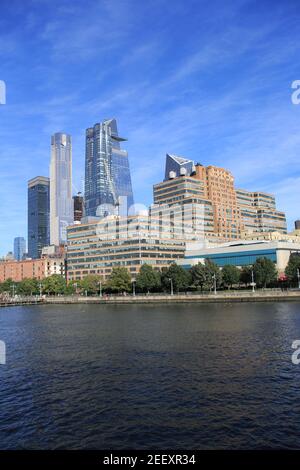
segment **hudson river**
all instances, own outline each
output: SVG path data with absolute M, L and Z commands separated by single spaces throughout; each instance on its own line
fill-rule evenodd
M 291 361 L 293 340 L 300 339 L 300 303 L 279 303 L 147 305 L 57 305 L 0 308 L 0 340 L 5 341 L 7 350 L 6 365 L 0 365 L 0 449 L 215 449 L 300 448 L 300 365 L 293 365 Z

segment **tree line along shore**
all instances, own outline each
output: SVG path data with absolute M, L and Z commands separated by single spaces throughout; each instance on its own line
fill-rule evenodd
M 193 266 L 188 270 L 174 263 L 161 272 L 156 270 L 148 264 L 143 264 L 135 280 L 132 280 L 129 271 L 123 266 L 114 267 L 109 277 L 105 282 L 99 275 L 88 275 L 80 280 L 66 282 L 65 278 L 57 274 L 48 277 L 40 281 L 36 279 L 25 279 L 17 283 L 9 279 L 0 284 L 0 298 L 5 299 L 6 297 L 44 295 L 82 295 L 89 296 L 107 294 L 134 293 L 162 293 L 201 292 L 201 293 L 234 289 L 245 290 L 250 286 L 259 288 L 274 287 L 285 289 L 299 286 L 300 256 L 292 254 L 287 265 L 284 276 L 279 277 L 274 262 L 264 257 L 258 258 L 253 265 L 240 268 L 233 265 L 226 265 L 221 268 L 210 260 L 205 260 L 204 264 L 200 263 Z

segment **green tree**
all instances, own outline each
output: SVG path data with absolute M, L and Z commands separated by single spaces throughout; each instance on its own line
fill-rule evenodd
M 78 287 L 78 282 L 74 280 L 73 280 L 67 283 L 65 290 L 65 294 L 70 295 L 71 295 L 75 294 L 77 290 L 76 287 L 77 285 Z
M 161 278 L 160 273 L 154 270 L 153 267 L 147 264 L 143 264 L 136 278 L 136 284 L 137 288 L 144 292 L 148 292 L 153 291 L 160 288 L 161 282 Z
M 205 278 L 206 276 L 205 288 L 212 289 L 214 285 L 214 276 L 216 280 L 216 284 L 217 288 L 221 286 L 222 282 L 222 273 L 218 265 L 209 259 L 205 259 Z
M 238 284 L 240 279 L 240 270 L 234 265 L 228 265 L 224 265 L 224 266 L 222 270 L 222 276 L 224 285 L 229 289 L 235 284 Z
M 253 266 L 254 276 L 254 280 L 259 287 L 265 287 L 270 284 L 277 280 L 277 272 L 275 264 L 269 259 L 265 257 L 257 259 Z
M 131 290 L 131 286 L 132 284 L 130 275 L 128 271 L 125 267 L 114 267 L 109 277 L 107 286 L 113 291 L 118 292 L 128 292 Z
M 7 278 L 0 286 L 0 290 L 2 293 L 7 292 L 5 293 L 11 294 L 13 289 L 13 284 L 15 285 L 11 278 Z
M 39 283 L 37 279 L 31 278 L 25 278 L 18 284 L 17 293 L 21 295 L 31 295 L 31 296 L 39 293 Z
M 80 281 L 79 282 L 79 288 L 85 293 L 86 291 L 88 295 L 91 295 L 99 293 L 101 277 L 97 275 L 87 275 Z
M 173 287 L 174 291 L 178 292 L 186 289 L 190 286 L 192 281 L 190 273 L 182 267 L 174 263 L 168 267 L 168 269 L 163 272 L 162 277 L 162 283 L 165 289 L 169 292 L 171 283 L 170 279 L 172 279 Z
M 217 287 L 220 287 L 222 282 L 222 273 L 218 265 L 209 259 L 206 259 L 203 265 L 201 262 L 194 266 L 190 269 L 190 273 L 192 278 L 193 286 L 200 286 L 201 290 L 205 289 L 210 291 L 214 286 L 214 278 L 216 279 L 216 283 Z
M 246 286 L 251 283 L 252 279 L 252 269 L 254 269 L 250 266 L 244 266 L 240 272 L 240 282 L 246 285 Z
M 53 295 L 62 294 L 65 292 L 66 286 L 66 282 L 64 277 L 58 274 L 54 274 L 42 280 L 42 284 L 43 292 L 48 294 L 49 295 Z
M 293 252 L 290 256 L 289 261 L 285 270 L 285 273 L 290 283 L 297 285 L 298 281 L 298 277 L 297 273 L 300 272 L 300 257 L 299 255 L 295 253 L 294 255 Z
M 202 291 L 207 282 L 207 273 L 205 265 L 199 262 L 195 265 L 191 267 L 190 272 L 192 283 L 195 287 L 200 287 L 201 291 Z

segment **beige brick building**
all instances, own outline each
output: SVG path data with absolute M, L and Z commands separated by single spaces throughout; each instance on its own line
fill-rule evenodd
M 205 190 L 205 195 L 211 203 L 213 208 L 214 224 L 214 233 L 219 237 L 227 239 L 235 239 L 240 238 L 243 228 L 243 222 L 236 192 L 234 186 L 234 177 L 228 170 L 210 165 L 211 166 L 205 167 L 199 164 L 195 166 L 195 171 L 192 177 L 203 182 Z
M 159 220 L 149 214 L 124 217 L 112 216 L 97 220 L 83 220 L 81 224 L 76 224 L 68 227 L 67 232 L 68 241 L 67 248 L 67 281 L 81 279 L 88 275 L 100 275 L 105 281 L 115 266 L 122 266 L 127 268 L 133 280 L 144 263 L 152 265 L 156 270 L 161 270 L 169 265 L 177 259 L 184 256 L 185 242 L 175 226 L 174 231 L 161 225 Z
M 222 240 L 233 240 L 242 238 L 247 234 L 252 233 L 277 231 L 283 233 L 287 232 L 285 212 L 277 210 L 275 198 L 272 194 L 260 191 L 250 191 L 235 188 L 234 177 L 231 172 L 223 168 L 210 165 L 206 167 L 200 164 L 191 167 L 191 161 L 173 156 L 173 168 L 166 177 L 165 181 L 154 186 L 154 200 L 155 204 L 180 202 L 177 191 L 173 192 L 173 200 L 170 199 L 171 193 L 169 188 L 180 188 L 184 181 L 195 179 L 200 183 L 197 191 L 190 182 L 189 187 L 194 191 L 194 196 L 201 204 L 201 198 L 204 205 L 212 211 L 213 217 L 213 225 L 212 230 L 205 230 L 208 238 L 216 237 Z M 166 168 L 166 176 L 169 162 L 167 155 Z M 178 171 L 174 166 L 178 164 Z

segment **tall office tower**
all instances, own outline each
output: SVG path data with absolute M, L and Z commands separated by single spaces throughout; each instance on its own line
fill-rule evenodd
M 14 240 L 14 259 L 18 261 L 21 261 L 23 258 L 26 252 L 26 242 L 24 238 L 25 237 L 16 237 Z
M 74 221 L 81 221 L 84 215 L 84 199 L 80 192 L 77 195 L 73 196 L 74 206 Z
M 191 160 L 181 157 L 175 155 L 167 154 L 166 153 L 165 174 L 165 181 L 169 180 L 170 172 L 175 173 L 175 175 L 173 176 L 180 177 L 178 176 L 183 175 L 190 176 L 191 175 L 194 169 L 194 162 Z
M 296 220 L 295 223 L 295 230 L 300 230 L 300 220 Z
M 49 197 L 49 178 L 41 176 L 38 176 L 28 181 L 28 257 L 36 259 L 41 257 L 42 248 L 50 244 L 49 221 L 50 200 Z
M 94 125 L 94 127 L 86 129 L 86 150 L 85 173 L 85 216 L 105 216 L 111 214 L 127 215 L 128 211 L 133 204 L 133 197 L 130 170 L 127 152 L 120 147 L 120 142 L 127 140 L 118 136 L 117 124 L 115 119 L 110 119 Z
M 205 187 L 205 195 L 211 202 L 213 206 L 215 232 L 218 237 L 228 239 L 235 239 L 240 238 L 243 230 L 243 223 L 239 206 L 238 205 L 236 192 L 234 186 L 234 177 L 229 171 L 223 168 L 212 166 L 212 165 L 205 167 L 203 165 L 197 164 L 195 168 L 194 177 L 204 183 Z
M 63 133 L 56 133 L 51 138 L 51 152 L 50 175 L 50 241 L 51 245 L 58 246 L 66 242 L 66 227 L 74 222 L 74 214 L 72 192 L 72 151 L 71 136 Z

